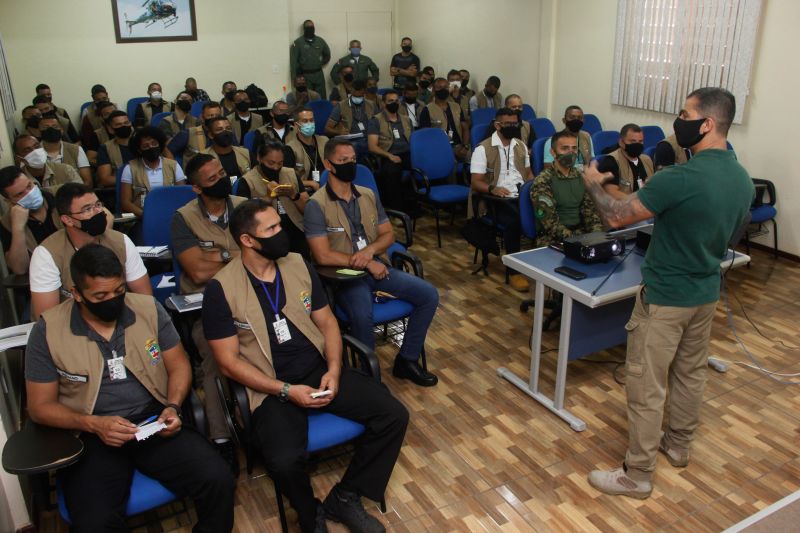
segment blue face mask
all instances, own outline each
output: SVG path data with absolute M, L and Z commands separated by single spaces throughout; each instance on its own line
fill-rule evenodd
M 40 208 L 43 204 L 43 198 L 41 190 L 37 186 L 33 186 L 33 187 L 24 197 L 20 199 L 17 203 L 22 207 L 29 210 L 36 210 Z
M 363 97 L 353 96 L 351 96 L 351 102 L 355 105 L 360 105 L 363 103 L 364 99 Z
M 314 135 L 315 131 L 316 128 L 314 123 L 304 123 L 300 125 L 300 130 L 301 134 L 307 137 L 310 137 Z
M 351 55 L 354 57 L 358 57 L 360 55 L 361 49 L 362 48 L 354 47 L 352 48 L 350 48 Z

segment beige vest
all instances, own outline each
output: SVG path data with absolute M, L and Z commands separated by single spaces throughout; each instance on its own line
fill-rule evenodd
M 592 159 L 590 148 L 591 142 L 591 137 L 588 132 L 581 130 L 577 133 L 578 145 L 578 150 L 581 154 L 583 158 L 584 165 L 589 165 Z
M 294 201 L 290 198 L 298 193 L 298 183 L 295 171 L 287 167 L 283 167 L 279 174 L 278 183 L 292 186 L 290 197 L 282 196 L 273 198 L 269 196 L 267 185 L 264 180 L 270 181 L 262 172 L 260 166 L 256 166 L 242 177 L 247 182 L 250 189 L 252 198 L 261 198 L 272 204 L 274 208 L 280 212 L 279 204 L 281 205 L 286 214 L 295 225 L 301 230 L 303 230 L 303 215 L 297 207 Z
M 112 139 L 103 143 L 107 150 L 109 157 L 110 164 L 112 169 L 112 175 L 116 175 L 118 169 L 123 166 L 123 159 L 121 151 L 120 146 L 116 141 L 116 139 Z
M 482 180 L 491 186 L 496 186 L 501 172 L 501 159 L 499 155 L 500 146 L 492 146 L 492 136 L 481 142 L 479 146 L 483 146 L 486 155 L 487 165 L 487 172 L 483 176 Z M 524 179 L 526 175 L 525 168 L 525 158 L 527 154 L 527 147 L 519 140 L 514 146 L 512 157 L 514 166 Z M 473 192 L 468 196 L 468 219 L 475 215 L 474 214 L 472 203 L 473 199 Z M 485 202 L 481 201 L 478 206 L 478 215 L 483 216 L 486 211 Z
M 26 246 L 29 253 L 32 253 L 38 244 L 35 240 L 33 235 L 26 223 L 25 232 Z M 10 217 L 10 209 L 7 209 L 0 219 L 0 223 L 10 234 L 12 227 Z M 57 211 L 54 207 L 52 210 L 51 217 L 52 221 L 57 229 L 62 229 L 63 225 Z M 48 206 L 49 208 L 54 206 Z
M 221 285 L 232 314 L 239 342 L 239 355 L 265 375 L 274 378 L 275 374 L 269 341 L 268 322 L 257 296 L 240 257 L 236 258 L 216 274 L 215 278 Z M 301 256 L 295 253 L 289 253 L 286 257 L 279 259 L 277 264 L 287 301 L 281 311 L 303 334 L 316 348 L 322 357 L 324 353 L 324 337 L 310 317 L 312 288 L 309 272 Z M 251 410 L 256 409 L 268 395 L 247 387 L 247 392 Z
M 22 169 L 24 174 L 39 183 L 43 189 L 55 194 L 59 187 L 65 183 L 72 182 L 83 183 L 75 168 L 61 163 L 55 163 L 49 161 L 45 163 L 44 173 L 40 181 L 31 174 L 27 166 Z
M 154 114 L 154 109 L 150 101 L 147 101 L 140 104 L 140 108 L 142 109 L 145 119 L 145 126 L 150 126 L 152 118 Z M 172 102 L 162 101 L 161 112 L 172 112 L 173 108 Z
M 129 164 L 132 178 L 132 203 L 144 208 L 144 201 L 147 194 L 151 189 L 150 183 L 148 177 L 148 172 L 144 164 L 140 158 L 130 160 Z M 161 157 L 161 161 L 163 181 L 163 186 L 175 186 L 177 162 L 171 159 Z
M 76 250 L 68 237 L 65 229 L 61 229 L 48 237 L 40 244 L 51 254 L 54 264 L 59 270 L 61 281 L 60 293 L 63 300 L 70 297 L 70 290 L 74 285 L 70 270 L 70 262 Z M 123 266 L 123 271 L 127 260 L 125 243 L 123 234 L 112 229 L 107 229 L 104 233 L 97 238 L 97 243 L 107 247 L 113 251 Z
M 110 135 L 105 127 L 95 128 L 94 133 L 98 141 L 98 145 L 105 143 L 111 139 L 111 135 Z
M 208 219 L 199 206 L 200 197 L 189 202 L 178 210 L 188 227 L 200 242 L 213 242 L 212 248 L 229 250 L 232 255 L 238 256 L 239 248 L 228 228 L 223 229 Z M 197 285 L 185 274 L 180 277 L 180 293 L 185 294 L 201 292 L 205 286 Z M 230 195 L 231 204 L 234 208 L 247 199 Z M 232 213 L 228 211 L 227 215 L 229 220 Z
M 395 140 L 391 126 L 387 116 L 385 112 L 381 112 L 374 116 L 378 120 L 379 128 L 378 145 L 383 151 L 388 151 Z M 407 115 L 398 114 L 398 119 L 400 120 L 403 130 L 403 134 L 407 142 L 410 142 L 410 137 L 412 130 L 411 122 Z
M 296 162 L 295 170 L 300 180 L 308 180 L 312 179 L 312 171 L 315 170 L 315 162 L 311 160 L 304 148 L 302 142 L 299 138 L 295 138 L 286 145 L 293 150 Z M 318 157 L 316 163 L 316 168 L 321 174 L 323 171 L 324 148 L 328 141 L 328 137 L 321 135 L 313 135 L 317 143 L 317 149 Z
M 353 122 L 353 111 L 351 106 L 349 100 L 343 100 L 338 104 L 341 114 L 341 122 L 345 127 L 347 132 L 350 133 Z M 362 105 L 364 105 L 366 114 L 368 120 L 375 114 L 376 110 L 373 103 L 365 99 Z M 366 135 L 367 124 L 365 122 L 364 127 L 365 129 L 363 133 Z
M 425 106 L 428 110 L 432 127 L 437 127 L 447 133 L 448 123 L 446 113 L 433 100 Z M 447 104 L 453 116 L 455 129 L 460 127 L 460 107 L 452 99 L 448 99 Z M 462 142 L 469 142 L 469 139 L 462 139 Z M 458 130 L 459 136 L 460 134 L 460 130 Z
M 626 194 L 631 194 L 633 191 L 633 186 L 634 176 L 628 160 L 622 153 L 622 149 L 618 148 L 609 155 L 615 159 L 619 169 L 619 189 Z M 644 167 L 648 179 L 654 173 L 654 165 L 652 160 L 648 155 L 642 154 L 639 157 L 639 161 Z
M 181 124 L 176 120 L 174 113 L 165 117 L 162 121 L 168 124 L 170 128 L 171 132 L 171 136 L 178 134 L 182 129 Z M 189 129 L 195 127 L 199 125 L 199 119 L 188 113 L 184 118 L 183 129 Z
M 193 157 L 206 149 L 208 145 L 205 131 L 201 124 L 187 129 L 188 135 L 187 145 L 183 155 L 183 167 L 185 168 Z
M 328 232 L 330 249 L 349 255 L 353 254 L 353 246 L 352 231 L 348 217 L 339 202 L 330 198 L 327 191 L 327 184 L 315 192 L 311 199 L 317 201 L 325 218 L 326 226 L 331 227 L 343 228 L 345 231 Z M 368 244 L 374 242 L 377 238 L 378 230 L 378 215 L 374 193 L 371 189 L 360 186 L 354 186 L 360 195 L 357 199 L 361 216 L 361 223 L 365 231 Z M 384 253 L 381 257 L 388 262 L 388 259 Z
M 226 117 L 230 123 L 237 140 L 242 139 L 241 122 L 237 118 L 237 113 L 231 113 Z M 256 130 L 265 124 L 261 115 L 257 113 L 251 112 L 250 115 L 250 127 L 248 132 Z
M 294 141 L 297 137 L 295 129 L 288 124 L 285 127 L 289 130 L 285 132 L 284 138 L 282 141 L 273 131 L 271 122 L 261 126 L 256 129 L 262 136 L 267 138 L 267 140 L 271 140 L 279 142 L 286 145 Z M 259 145 L 256 143 L 256 152 Z M 262 138 L 262 144 L 264 141 Z
M 92 103 L 87 110 L 86 118 L 89 122 L 93 130 L 103 127 L 103 121 L 102 117 L 97 114 L 96 108 L 94 103 Z
M 60 375 L 58 385 L 58 402 L 77 413 L 92 414 L 99 393 L 105 362 L 97 343 L 86 336 L 71 335 L 70 322 L 74 301 L 69 300 L 43 313 L 42 317 L 46 324 L 46 339 L 54 363 Z M 168 402 L 168 374 L 162 357 L 154 350 L 158 350 L 158 322 L 155 301 L 152 296 L 129 293 L 125 294 L 125 304 L 136 314 L 136 321 L 125 329 L 125 356 L 123 360 L 125 366 L 159 403 L 165 406 Z
M 477 93 L 477 100 L 478 108 L 485 108 L 489 107 L 487 98 L 483 90 Z M 498 109 L 502 107 L 502 103 L 503 99 L 501 93 L 497 92 L 492 99 L 494 109 Z
M 79 169 L 78 165 L 78 161 L 79 149 L 78 145 L 62 141 L 62 157 L 61 164 L 69 166 L 77 170 Z
M 673 134 L 668 137 L 660 142 L 665 142 L 669 144 L 672 148 L 675 155 L 674 159 L 676 165 L 686 163 L 688 159 L 685 151 L 677 142 L 675 134 Z
M 350 93 L 345 86 L 343 82 L 335 86 L 338 90 L 339 97 L 339 101 L 345 101 L 348 97 Z
M 235 156 L 236 162 L 240 172 L 239 177 L 244 176 L 250 169 L 250 156 L 248 151 L 246 148 L 238 146 L 232 146 Z M 211 155 L 216 159 L 221 159 L 211 146 L 201 152 L 206 154 Z
M 521 120 L 521 139 L 526 146 L 531 146 L 531 132 L 532 134 L 531 124 L 525 120 Z

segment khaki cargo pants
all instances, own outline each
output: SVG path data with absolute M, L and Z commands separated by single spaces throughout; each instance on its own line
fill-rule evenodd
M 643 285 L 637 295 L 635 306 L 626 328 L 628 332 L 626 367 L 626 383 L 629 430 L 629 445 L 625 461 L 630 477 L 638 481 L 651 480 L 655 468 L 667 390 L 669 391 L 669 417 L 665 433 L 668 446 L 677 451 L 688 450 L 699 422 L 699 415 L 706 378 L 709 339 L 716 302 L 693 307 L 673 307 L 645 303 L 647 291 Z

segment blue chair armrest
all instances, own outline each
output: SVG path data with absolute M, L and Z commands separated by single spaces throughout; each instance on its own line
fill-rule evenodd
M 400 251 L 398 250 L 393 253 L 391 258 L 392 266 L 397 269 L 413 273 L 417 277 L 424 279 L 423 265 L 419 257 L 408 251 Z
M 424 184 L 424 192 L 421 192 L 416 177 L 412 176 L 411 183 L 415 193 L 426 198 L 430 198 L 431 187 L 430 182 L 427 176 L 421 169 L 417 168 L 412 168 L 411 170 L 412 174 L 417 174 L 422 180 Z
M 386 214 L 390 219 L 392 218 L 399 219 L 402 223 L 405 234 L 405 241 L 397 241 L 397 242 L 407 248 L 413 244 L 412 221 L 409 215 L 401 211 L 390 209 L 385 209 Z
M 190 416 L 189 417 L 188 421 L 198 432 L 207 437 L 208 429 L 206 415 L 203 404 L 194 389 L 190 389 L 182 407 L 182 411 Z
M 360 341 L 348 334 L 342 334 L 343 350 L 343 359 L 347 365 L 349 363 L 345 360 L 348 354 L 353 361 L 357 356 L 362 367 L 376 382 L 381 383 L 381 372 L 378 360 L 374 352 Z

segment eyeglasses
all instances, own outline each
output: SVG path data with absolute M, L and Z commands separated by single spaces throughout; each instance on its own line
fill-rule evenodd
M 95 211 L 102 211 L 104 207 L 103 201 L 98 201 L 93 204 L 87 205 L 83 207 L 80 211 L 68 214 L 72 215 L 88 215 Z
M 496 123 L 500 126 L 502 127 L 513 126 L 518 126 L 521 124 L 517 121 L 511 121 L 501 122 L 497 121 Z

